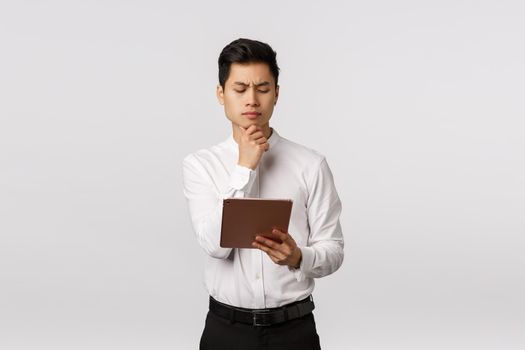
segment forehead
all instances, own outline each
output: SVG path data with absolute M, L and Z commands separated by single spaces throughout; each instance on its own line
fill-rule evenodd
M 242 82 L 248 84 L 252 83 L 257 84 L 264 82 L 268 82 L 274 84 L 274 79 L 269 67 L 267 63 L 248 63 L 244 64 L 236 63 L 231 64 L 228 78 L 226 82 L 232 84 L 235 82 Z

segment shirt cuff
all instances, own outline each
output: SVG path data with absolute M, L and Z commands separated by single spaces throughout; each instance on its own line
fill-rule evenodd
M 301 261 L 299 268 L 296 269 L 289 266 L 289 270 L 292 271 L 297 281 L 300 282 L 304 281 L 307 277 L 306 272 L 312 268 L 315 256 L 315 252 L 313 248 L 309 247 L 298 247 L 301 251 L 302 256 Z
M 255 171 L 251 169 L 237 164 L 230 177 L 229 186 L 234 189 L 240 191 L 247 192 L 253 183 L 255 176 Z

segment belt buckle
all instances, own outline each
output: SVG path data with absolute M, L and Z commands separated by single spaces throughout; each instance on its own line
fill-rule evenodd
M 270 314 L 265 310 L 265 312 L 253 312 L 253 326 L 269 326 L 272 324 L 267 321 L 269 321 L 267 316 Z

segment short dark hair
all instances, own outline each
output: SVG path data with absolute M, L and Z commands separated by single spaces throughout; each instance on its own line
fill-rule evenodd
M 219 83 L 224 88 L 225 83 L 229 76 L 231 65 L 233 63 L 238 63 L 242 64 L 251 63 L 267 63 L 274 78 L 276 87 L 278 82 L 279 68 L 276 59 L 276 53 L 268 44 L 255 40 L 240 38 L 232 42 L 225 47 L 224 48 L 219 56 L 218 62 L 219 72 Z

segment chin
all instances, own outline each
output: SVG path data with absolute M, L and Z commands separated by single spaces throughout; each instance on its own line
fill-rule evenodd
M 255 125 L 260 126 L 261 124 L 259 120 L 243 120 L 238 124 L 246 128 L 252 125 Z

